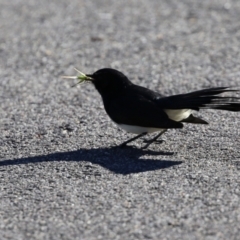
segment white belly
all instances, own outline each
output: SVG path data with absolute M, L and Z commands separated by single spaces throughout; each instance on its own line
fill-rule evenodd
M 191 109 L 181 109 L 177 110 L 169 109 L 164 109 L 165 113 L 167 114 L 169 118 L 173 120 L 178 122 L 183 120 L 187 118 L 191 115 L 192 112 Z
M 169 109 L 164 109 L 164 110 L 170 119 L 178 122 L 183 120 L 189 117 L 190 116 L 192 111 L 189 109 L 175 109 L 177 110 Z M 118 126 L 128 132 L 138 134 L 145 133 L 152 133 L 154 132 L 164 130 L 161 128 L 157 128 L 145 127 L 130 125 L 121 124 L 117 124 Z
M 164 129 L 158 128 L 153 128 L 143 127 L 131 125 L 119 124 L 117 124 L 118 126 L 128 132 L 136 134 L 147 133 L 152 133 L 154 132 L 163 130 Z

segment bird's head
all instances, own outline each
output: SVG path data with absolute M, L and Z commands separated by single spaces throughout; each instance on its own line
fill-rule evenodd
M 106 68 L 98 70 L 92 74 L 85 75 L 93 79 L 90 81 L 93 83 L 95 87 L 101 95 L 105 94 L 107 95 L 111 94 L 115 94 L 122 91 L 127 86 L 131 83 L 127 77 L 122 73 L 114 69 Z
M 102 96 L 108 96 L 106 95 L 116 94 L 122 91 L 127 86 L 131 84 L 130 80 L 122 73 L 114 69 L 108 68 L 105 68 L 98 70 L 92 74 L 85 74 L 76 69 L 75 69 L 81 75 L 77 76 L 64 76 L 64 78 L 68 78 L 77 79 L 80 81 L 77 83 L 89 82 L 93 83 L 95 87 Z

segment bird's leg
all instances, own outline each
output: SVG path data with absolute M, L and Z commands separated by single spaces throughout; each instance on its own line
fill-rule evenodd
M 128 143 L 133 141 L 147 134 L 147 132 L 143 132 L 145 133 L 142 133 L 126 141 L 119 145 L 121 147 L 125 147 Z
M 150 144 L 151 144 L 155 141 L 163 134 L 168 130 L 166 129 L 165 129 L 158 134 L 158 135 L 151 139 L 147 141 L 147 144 L 142 148 L 144 149 L 148 148 Z

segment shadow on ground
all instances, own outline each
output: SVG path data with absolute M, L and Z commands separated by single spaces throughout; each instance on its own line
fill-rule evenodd
M 19 165 L 23 164 L 36 163 L 55 161 L 84 161 L 99 165 L 117 174 L 127 174 L 158 170 L 158 169 L 162 169 L 183 163 L 180 161 L 160 160 L 146 159 L 140 159 L 141 156 L 146 155 L 154 156 L 159 155 L 172 155 L 175 153 L 169 152 L 157 152 L 149 150 L 144 150 L 131 147 L 123 148 L 112 147 L 114 148 L 83 149 L 80 149 L 75 151 L 63 152 L 51 153 L 53 154 L 35 156 L 16 159 L 12 159 L 0 161 L 0 166 Z

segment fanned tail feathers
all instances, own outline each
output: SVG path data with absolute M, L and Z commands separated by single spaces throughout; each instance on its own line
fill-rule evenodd
M 181 94 L 163 98 L 159 99 L 157 99 L 158 104 L 164 106 L 165 109 L 191 109 L 195 110 L 204 109 L 217 109 L 222 110 L 233 111 L 237 112 L 240 111 L 240 98 L 238 97 L 233 97 L 217 96 L 220 94 L 230 92 L 228 93 L 235 92 L 239 92 L 239 90 L 230 89 L 229 87 L 219 87 L 215 88 L 205 89 L 202 90 L 189 93 L 185 94 Z

